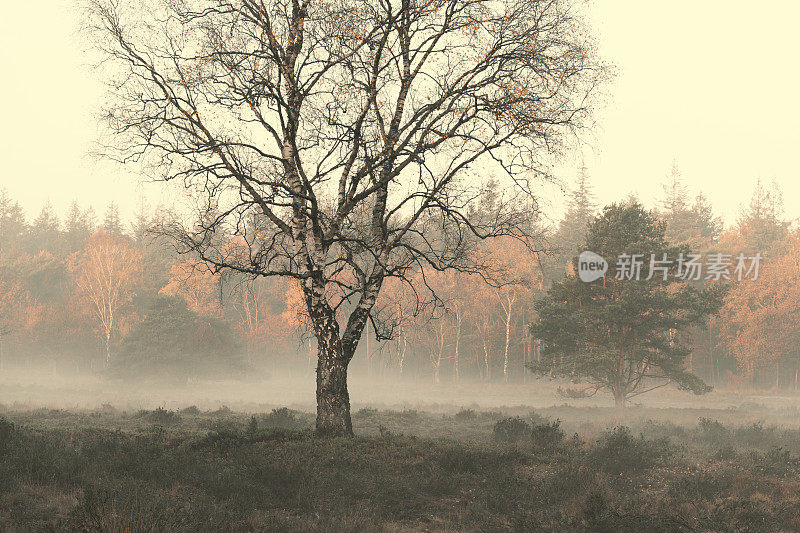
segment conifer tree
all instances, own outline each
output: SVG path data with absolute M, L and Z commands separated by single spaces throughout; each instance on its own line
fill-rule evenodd
M 637 203 L 610 205 L 590 224 L 584 248 L 602 256 L 609 263 L 609 271 L 599 280 L 589 283 L 572 274 L 553 286 L 546 297 L 536 303 L 539 318 L 532 328 L 532 335 L 544 342 L 541 362 L 532 362 L 529 367 L 540 374 L 565 377 L 587 383 L 586 395 L 606 390 L 612 394 L 618 406 L 623 406 L 630 397 L 672 383 L 682 389 L 701 394 L 711 389 L 701 380 L 684 368 L 684 361 L 690 350 L 677 334 L 693 325 L 705 323 L 709 315 L 717 311 L 722 303 L 718 287 L 698 288 L 676 276 L 678 254 L 683 250 L 669 244 L 665 236 L 665 224 Z M 639 279 L 630 275 L 633 271 L 612 272 L 622 254 L 641 254 L 647 263 L 642 267 Z M 659 260 L 667 259 L 649 280 L 650 254 Z M 576 258 L 575 273 L 579 269 Z
M 111 234 L 116 234 L 120 235 L 123 234 L 123 229 L 119 213 L 118 206 L 112 201 L 108 206 L 103 219 L 103 227 L 105 231 Z
M 5 189 L 0 189 L 0 252 L 5 253 L 9 253 L 21 244 L 27 227 L 24 214 L 19 204 L 13 200 Z
M 746 249 L 753 252 L 759 251 L 763 253 L 770 250 L 775 244 L 785 239 L 788 233 L 789 224 L 784 217 L 783 199 L 782 192 L 776 182 L 773 181 L 770 187 L 765 187 L 759 178 L 756 184 L 751 200 L 747 208 L 743 209 L 737 221 L 737 228 L 741 244 Z
M 584 240 L 588 224 L 595 213 L 597 207 L 586 167 L 582 166 L 579 170 L 575 185 L 570 195 L 565 214 L 558 227 L 553 240 L 556 250 L 553 259 L 547 262 L 552 267 L 545 270 L 548 280 L 556 281 L 560 279 L 571 264 L 573 258 L 582 250 L 578 249 Z

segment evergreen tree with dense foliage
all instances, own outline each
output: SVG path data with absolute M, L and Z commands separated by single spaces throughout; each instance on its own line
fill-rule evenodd
M 713 214 L 712 208 L 704 195 L 699 193 L 691 203 L 688 191 L 680 178 L 680 173 L 674 163 L 667 183 L 663 185 L 664 195 L 658 211 L 659 217 L 666 222 L 666 238 L 672 243 L 688 245 L 693 252 L 706 250 L 717 240 L 722 229 L 722 221 Z
M 63 247 L 60 228 L 60 222 L 51 205 L 48 201 L 42 208 L 39 214 L 33 221 L 29 229 L 27 243 L 28 250 L 34 254 L 40 251 L 44 251 L 56 255 L 60 253 Z
M 183 378 L 220 376 L 242 370 L 244 363 L 244 346 L 230 326 L 224 321 L 208 316 L 199 316 L 189 309 L 185 301 L 180 296 L 157 296 L 143 319 L 137 323 L 122 343 L 119 357 L 114 360 L 113 368 L 117 374 L 141 377 L 155 377 L 160 375 Z
M 80 250 L 84 245 L 87 239 L 93 234 L 96 229 L 96 223 L 93 210 L 90 209 L 82 210 L 77 202 L 73 201 L 70 206 L 64 222 L 64 238 L 67 248 L 70 253 Z
M 671 383 L 699 394 L 709 391 L 710 387 L 685 369 L 684 362 L 691 349 L 681 343 L 678 333 L 693 325 L 705 323 L 710 314 L 715 313 L 721 305 L 721 288 L 698 288 L 677 276 L 678 255 L 686 250 L 669 244 L 665 236 L 666 224 L 635 202 L 608 206 L 589 226 L 584 248 L 602 255 L 609 265 L 609 271 L 599 280 L 586 284 L 573 273 L 552 287 L 545 298 L 537 302 L 538 320 L 532 327 L 533 336 L 542 340 L 544 345 L 541 361 L 532 363 L 529 368 L 540 374 L 570 378 L 574 381 L 589 383 L 583 393 L 610 392 L 620 407 L 631 397 Z M 639 279 L 613 272 L 621 254 L 642 254 L 644 261 Z M 663 269 L 648 279 L 651 253 L 659 260 L 667 258 Z M 578 272 L 577 258 L 573 269 Z
M 739 243 L 746 251 L 766 253 L 776 244 L 784 240 L 788 234 L 789 223 L 784 219 L 784 212 L 782 192 L 776 183 L 772 183 L 770 187 L 766 187 L 758 180 L 749 204 L 740 214 L 736 228 Z
M 27 227 L 24 214 L 18 202 L 13 200 L 5 189 L 0 189 L 0 254 L 6 255 L 16 250 L 22 242 L 24 238 Z
M 571 192 L 566 211 L 553 237 L 552 241 L 556 248 L 554 255 L 547 263 L 545 274 L 548 281 L 559 281 L 568 270 L 575 256 L 580 252 L 579 248 L 584 241 L 588 224 L 596 212 L 597 208 L 586 168 L 581 166 L 574 188 Z

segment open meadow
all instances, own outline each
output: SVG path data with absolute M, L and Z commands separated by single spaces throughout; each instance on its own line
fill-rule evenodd
M 467 385 L 456 387 L 376 383 L 367 397 L 368 383 L 354 380 L 354 439 L 314 437 L 313 392 L 298 388 L 294 397 L 276 384 L 256 383 L 239 388 L 210 383 L 169 390 L 117 391 L 120 401 L 91 405 L 82 394 L 101 395 L 101 382 L 86 382 L 83 390 L 66 391 L 64 384 L 53 384 L 37 398 L 16 378 L 17 385 L 3 384 L 0 430 L 0 529 L 7 531 L 331 531 L 797 531 L 800 527 L 800 410 L 797 397 L 750 397 L 716 392 L 702 398 L 666 393 L 619 411 L 607 398 L 560 401 L 551 383 L 539 382 L 521 386 Z M 200 392 L 226 399 L 227 404 L 208 402 Z M 413 402 L 424 389 L 427 404 Z

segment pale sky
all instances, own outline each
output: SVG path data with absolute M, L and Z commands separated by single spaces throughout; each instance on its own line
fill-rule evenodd
M 592 145 L 563 164 L 558 174 L 569 182 L 580 159 L 584 159 L 600 204 L 610 203 L 634 192 L 650 207 L 661 194 L 661 187 L 675 159 L 692 194 L 704 192 L 727 222 L 734 221 L 739 208 L 748 201 L 756 179 L 776 180 L 783 190 L 788 217 L 800 218 L 800 175 L 792 155 L 800 144 L 800 75 L 798 69 L 800 2 L 766 0 L 757 4 L 718 0 L 655 2 L 636 0 L 597 0 L 588 2 L 589 19 L 603 59 L 615 65 L 619 76 L 607 89 L 608 101 L 596 118 L 599 126 Z M 162 189 L 157 185 L 143 185 L 133 171 L 94 161 L 88 154 L 99 133 L 95 118 L 104 89 L 86 64 L 73 0 L 42 0 L 35 2 L 6 2 L 0 20 L 0 109 L 2 113 L 0 183 L 33 217 L 47 200 L 62 214 L 73 199 L 102 213 L 109 201 L 116 201 L 125 217 L 131 215 L 142 193 L 155 200 Z M 558 213 L 562 202 L 556 189 L 549 189 L 545 203 Z

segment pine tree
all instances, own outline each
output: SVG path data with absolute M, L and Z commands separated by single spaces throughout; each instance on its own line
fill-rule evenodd
M 18 202 L 12 200 L 6 189 L 0 189 L 0 252 L 5 253 L 9 253 L 21 245 L 27 228 L 24 214 Z
M 72 201 L 69 210 L 65 219 L 64 226 L 65 239 L 69 252 L 74 252 L 82 248 L 86 240 L 94 232 L 94 213 L 89 209 L 82 211 L 76 201 Z
M 695 250 L 704 250 L 717 241 L 723 229 L 723 224 L 721 219 L 713 213 L 713 208 L 707 198 L 701 193 L 695 197 L 695 200 L 688 214 L 690 221 L 686 226 L 690 229 L 689 238 L 685 241 Z
M 34 220 L 30 227 L 29 231 L 28 248 L 32 253 L 36 253 L 40 251 L 46 251 L 55 254 L 59 253 L 63 247 L 60 229 L 60 223 L 51 205 L 48 201 L 43 207 L 39 214 Z
M 681 174 L 677 164 L 674 160 L 669 174 L 667 183 L 662 186 L 665 196 L 661 203 L 661 207 L 666 213 L 671 214 L 679 213 L 688 209 L 688 193 L 686 188 L 681 179 Z
M 146 201 L 144 197 L 140 197 L 138 206 L 134 215 L 134 219 L 131 225 L 131 235 L 137 243 L 142 243 L 147 235 L 152 223 Z
M 721 294 L 718 288 L 698 288 L 676 276 L 677 256 L 683 250 L 669 244 L 665 236 L 665 224 L 638 204 L 613 204 L 590 224 L 585 242 L 585 249 L 599 253 L 609 264 L 609 272 L 601 280 L 586 284 L 573 274 L 553 286 L 546 297 L 536 303 L 539 318 L 531 329 L 532 335 L 544 343 L 541 362 L 531 363 L 530 368 L 539 374 L 560 376 L 588 382 L 586 392 L 609 391 L 618 406 L 623 406 L 628 398 L 670 383 L 699 394 L 711 389 L 698 378 L 684 369 L 684 361 L 690 351 L 678 334 L 693 325 L 702 324 L 721 306 Z M 639 279 L 615 276 L 612 271 L 622 253 L 641 254 L 646 261 Z M 651 254 L 661 260 L 666 253 L 668 261 L 666 278 L 661 272 L 646 280 Z
M 596 205 L 586 167 L 582 166 L 579 170 L 574 189 L 571 191 L 565 214 L 558 227 L 553 239 L 557 249 L 554 260 L 547 263 L 553 266 L 547 269 L 547 277 L 553 281 L 561 279 L 573 259 L 581 250 L 578 249 L 584 240 L 588 224 L 596 211 Z
M 740 234 L 741 243 L 744 248 L 753 252 L 767 252 L 777 243 L 785 239 L 788 233 L 789 223 L 784 219 L 782 191 L 774 180 L 769 188 L 764 187 L 759 179 L 756 184 L 749 206 L 741 212 L 737 222 L 737 228 Z
M 666 236 L 669 241 L 676 244 L 687 244 L 691 250 L 696 251 L 707 249 L 718 237 L 722 228 L 721 220 L 714 216 L 712 208 L 703 194 L 696 196 L 693 203 L 690 203 L 688 191 L 681 179 L 681 175 L 676 163 L 673 164 L 667 183 L 663 185 L 664 197 L 661 201 L 658 212 L 660 218 L 666 222 Z
M 108 206 L 104 216 L 103 227 L 108 233 L 121 235 L 123 233 L 123 229 L 117 205 L 112 201 Z

